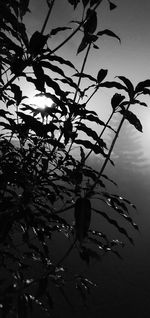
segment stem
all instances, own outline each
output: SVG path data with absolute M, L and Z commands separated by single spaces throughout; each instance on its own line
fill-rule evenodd
M 84 59 L 80 73 L 79 79 L 78 80 L 76 92 L 74 98 L 74 102 L 75 102 L 77 95 L 78 89 L 80 85 L 82 77 L 81 76 L 82 72 L 83 74 L 84 69 L 88 56 L 91 46 L 91 42 L 88 46 Z
M 52 0 L 52 1 L 49 8 L 48 12 L 43 25 L 41 30 L 41 34 L 43 34 L 45 30 L 48 20 L 52 11 L 52 10 L 55 0 Z
M 114 112 L 113 110 L 105 125 L 98 137 L 100 139 L 102 136 L 109 123 L 112 118 L 113 114 L 114 116 Z M 87 159 L 91 154 L 93 150 L 92 148 L 87 155 L 85 156 L 84 163 Z M 96 141 L 95 145 L 96 145 L 99 143 Z
M 94 189 L 98 182 L 103 172 L 106 167 L 107 164 L 109 160 L 113 149 L 117 139 L 119 135 L 119 133 L 121 129 L 125 119 L 124 115 L 121 120 L 117 130 L 116 133 L 116 134 L 113 140 L 108 153 L 107 157 L 104 162 L 104 163 L 101 168 L 98 174 L 97 178 L 90 189 L 90 190 L 87 194 L 88 196 L 90 191 L 91 192 Z M 130 102 L 127 108 L 127 110 L 128 110 L 130 106 Z

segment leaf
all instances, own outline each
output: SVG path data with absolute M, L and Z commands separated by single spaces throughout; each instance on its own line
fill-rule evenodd
M 100 125 L 105 126 L 105 123 L 99 119 L 100 118 L 95 116 L 91 114 L 89 115 L 87 115 L 85 119 L 91 121 L 93 121 Z
M 29 7 L 28 9 L 29 5 L 29 1 L 31 0 L 20 0 L 19 6 L 21 18 L 28 12 L 30 12 Z
M 91 80 L 92 81 L 96 82 L 96 79 L 92 76 L 88 74 L 82 73 L 77 73 L 72 76 L 74 76 L 83 78 L 87 78 Z
M 34 131 L 37 135 L 37 136 L 41 136 L 41 138 L 44 134 L 44 125 L 39 121 L 32 116 L 28 115 L 25 114 L 21 112 L 17 112 L 18 116 L 21 118 L 22 118 L 26 125 L 26 127 Z
M 82 145 L 86 148 L 89 149 L 93 150 L 96 154 L 100 154 L 101 153 L 105 158 L 106 156 L 101 146 L 92 144 L 91 142 L 87 140 L 76 139 L 75 138 L 74 143 Z
M 88 8 L 86 16 L 86 20 L 83 26 L 85 35 L 89 33 L 89 34 L 93 34 L 96 30 L 97 26 L 97 14 L 95 10 L 89 9 Z
M 60 67 L 54 65 L 46 61 L 41 61 L 41 66 L 46 68 L 52 71 L 57 73 L 62 76 L 65 77 L 65 75 L 63 71 Z
M 94 208 L 93 207 L 93 211 L 94 211 L 104 217 L 107 221 L 118 229 L 118 231 L 127 237 L 131 244 L 134 244 L 133 240 L 128 234 L 126 230 L 122 227 L 120 227 L 116 220 L 112 219 L 104 212 L 98 210 Z
M 84 36 L 83 37 L 77 51 L 77 55 L 78 54 L 84 50 L 87 46 L 89 43 L 87 40 L 87 38 L 88 37 Z
M 68 30 L 73 28 L 69 27 L 58 27 L 56 28 L 51 30 L 50 35 L 51 36 L 56 35 L 58 32 Z
M 61 64 L 67 65 L 68 66 L 76 70 L 75 65 L 74 67 L 73 63 L 70 62 L 72 61 L 66 60 L 63 58 L 59 56 L 55 55 L 48 54 L 46 55 L 43 57 L 42 56 L 42 60 L 44 57 L 49 60 L 51 61 L 55 61 L 60 63 Z
M 33 62 L 32 66 L 33 66 L 34 73 L 37 79 L 38 84 L 38 88 L 40 88 L 40 91 L 44 92 L 45 90 L 45 83 L 44 72 L 40 63 L 38 62 Z
M 117 76 L 119 79 L 123 81 L 126 86 L 128 90 L 128 93 L 131 99 L 134 97 L 134 87 L 131 81 L 127 78 L 123 76 Z
M 117 82 L 113 81 L 114 82 L 104 82 L 99 84 L 99 87 L 114 88 L 115 88 L 127 91 L 127 88 L 121 84 Z
M 115 34 L 115 33 L 108 29 L 107 29 L 100 31 L 96 34 L 99 36 L 106 35 L 112 37 L 113 37 L 119 40 L 120 44 L 121 42 L 120 38 Z
M 29 44 L 30 52 L 34 55 L 40 54 L 46 43 L 48 39 L 49 35 L 42 35 L 40 32 L 36 31 L 36 33 L 35 31 L 31 37 Z
M 140 100 L 134 99 L 133 103 L 136 104 L 138 104 L 142 106 L 147 107 L 147 104 L 143 102 L 138 101 Z
M 150 89 L 144 88 L 141 93 L 145 95 L 147 94 L 150 95 Z
M 110 10 L 114 10 L 117 6 L 113 3 L 110 1 L 109 0 L 109 4 Z
M 63 98 L 61 99 L 65 99 L 66 95 L 66 93 L 60 89 L 60 88 L 57 82 L 51 79 L 51 77 L 45 74 L 44 78 L 46 83 L 49 87 L 53 88 L 56 94 L 57 95 L 61 97 Z
M 90 226 L 91 220 L 91 204 L 89 199 L 80 197 L 80 198 L 77 199 L 75 203 L 75 212 L 74 210 L 75 225 L 76 239 L 79 240 L 80 243 L 82 243 L 84 239 L 87 235 Z
M 136 87 L 135 88 L 135 93 L 143 92 L 143 89 L 144 91 L 146 87 L 150 87 L 150 80 L 149 79 L 138 83 Z
M 124 109 L 123 108 L 120 112 L 122 115 L 123 113 L 124 118 L 128 120 L 130 124 L 132 124 L 138 131 L 143 132 L 143 128 L 140 121 L 135 114 L 128 110 Z
M 115 93 L 112 98 L 111 101 L 111 105 L 114 111 L 117 107 L 118 107 L 123 100 L 124 100 L 125 96 L 121 95 L 122 94 Z
M 7 114 L 11 115 L 11 113 L 2 109 L 0 109 L 0 117 L 3 117 L 7 119 Z
M 15 84 L 11 84 L 11 89 L 14 94 L 14 98 L 16 101 L 17 106 L 21 103 L 22 97 L 22 92 L 19 86 Z
M 101 140 L 103 139 L 100 139 L 97 133 L 95 133 L 97 132 L 88 127 L 84 124 L 80 122 L 77 127 L 78 130 L 82 130 L 84 132 L 89 136 L 92 137 L 96 142 L 97 140 L 97 143 L 103 147 L 106 147 L 106 144 Z
M 97 76 L 97 82 L 100 83 L 103 81 L 106 76 L 108 72 L 108 70 L 104 69 L 100 69 Z

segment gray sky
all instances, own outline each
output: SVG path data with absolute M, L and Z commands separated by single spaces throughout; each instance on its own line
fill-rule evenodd
M 100 68 L 108 69 L 108 79 L 113 80 L 115 76 L 120 75 L 128 77 L 135 85 L 140 81 L 150 78 L 150 1 L 148 0 L 117 0 L 111 1 L 117 4 L 117 8 L 111 12 L 109 9 L 108 2 L 104 0 L 99 8 L 98 13 L 99 24 L 97 30 L 109 29 L 116 33 L 121 39 L 121 46 L 116 39 L 108 37 L 102 37 L 97 43 L 101 49 L 91 51 L 88 63 L 85 71 L 95 76 Z M 80 9 L 80 4 L 77 10 L 74 11 L 67 0 L 56 0 L 54 6 L 53 12 L 45 30 L 45 34 L 48 34 L 52 28 L 60 26 L 70 26 L 75 27 L 75 24 L 68 24 L 69 21 L 74 20 L 79 20 L 81 16 Z M 26 19 L 28 31 L 30 35 L 37 30 L 41 30 L 43 20 L 46 15 L 47 9 L 46 0 L 30 0 L 30 8 L 33 14 L 28 14 Z M 134 106 L 133 110 L 140 118 L 144 127 L 144 132 L 140 137 L 146 156 L 150 156 L 150 109 L 144 109 L 138 106 Z M 92 100 L 90 106 L 95 108 L 99 115 L 105 118 L 107 118 L 110 108 L 110 99 L 113 93 L 109 90 L 105 90 L 104 92 L 98 93 L 96 97 Z M 76 56 L 76 53 L 81 37 L 76 36 L 62 50 L 57 52 L 60 53 L 72 61 L 80 69 L 84 56 L 84 52 Z M 53 48 L 62 41 L 63 37 L 65 37 L 69 34 L 67 30 L 66 34 L 61 32 L 54 38 L 56 39 L 49 40 L 49 47 Z M 150 105 L 150 98 L 146 98 L 146 100 Z

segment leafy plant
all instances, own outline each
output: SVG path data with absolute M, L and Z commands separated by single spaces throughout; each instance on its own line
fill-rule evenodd
M 108 183 L 116 184 L 104 172 L 108 162 L 114 165 L 111 154 L 125 119 L 139 131 L 142 132 L 142 125 L 137 117 L 131 110 L 131 106 L 136 104 L 146 106 L 138 97 L 143 94 L 149 94 L 150 80 L 138 83 L 136 87 L 125 76 L 118 76 L 116 81 L 106 81 L 108 70 L 100 69 L 95 77 L 83 72 L 91 49 L 98 49 L 97 42 L 103 35 L 112 37 L 120 41 L 119 37 L 112 31 L 108 29 L 97 31 L 97 9 L 103 0 L 86 1 L 74 0 L 67 0 L 74 10 L 79 4 L 83 10 L 81 21 L 76 22 L 77 26 L 62 42 L 51 51 L 48 42 L 60 32 L 67 32 L 71 28 L 65 26 L 52 29 L 49 34 L 44 34 L 46 25 L 53 8 L 55 0 L 47 1 L 48 12 L 41 31 L 36 31 L 29 37 L 24 21 L 24 17 L 29 10 L 29 0 L 7 1 L 0 0 L 0 9 L 1 25 L 0 37 L 2 45 L 0 49 L 0 93 L 1 97 L 0 122 L 0 256 L 1 277 L 0 298 L 0 307 L 3 317 L 27 317 L 38 305 L 46 315 L 53 307 L 55 302 L 50 291 L 53 285 L 67 299 L 64 289 L 68 281 L 68 273 L 71 269 L 66 269 L 64 262 L 75 247 L 81 260 L 89 264 L 92 259 L 98 259 L 105 253 L 110 252 L 121 258 L 117 248 L 125 246 L 121 240 L 109 238 L 103 231 L 103 225 L 94 229 L 91 220 L 95 212 L 110 224 L 133 245 L 133 240 L 128 233 L 124 224 L 119 224 L 120 217 L 136 230 L 139 228 L 130 215 L 130 208 L 136 208 L 129 200 L 115 193 L 108 193 L 107 188 Z M 89 110 L 88 104 L 97 91 L 103 88 L 116 90 L 111 100 L 112 111 L 106 123 L 102 121 L 94 110 Z M 78 32 L 82 33 L 82 39 L 76 51 L 77 54 L 85 52 L 81 71 L 70 61 L 59 55 L 59 50 Z M 43 109 L 28 102 L 28 98 L 23 93 L 19 79 L 23 78 L 38 91 L 35 96 L 45 97 L 53 103 L 51 107 L 47 106 Z M 96 285 L 78 273 L 71 276 L 75 287 L 84 299 L 90 287 Z M 73 243 L 60 259 L 51 252 L 58 236 L 60 241 L 62 236 Z M 89 165 L 87 160 L 92 153 L 98 154 L 103 158 L 101 167 L 97 171 Z M 115 133 L 109 150 L 103 137 L 106 129 Z M 110 121 L 116 112 L 120 114 L 120 123 L 115 131 L 110 125 Z M 83 78 L 93 83 L 83 89 L 80 84 Z M 99 136 L 90 123 L 101 126 L 101 132 Z M 106 208 L 105 212 L 101 210 L 100 204 L 95 206 L 95 202 L 101 202 Z M 116 5 L 108 0 L 110 10 L 116 9 Z M 38 266 L 38 277 L 34 270 Z M 115 211 L 114 217 L 110 214 Z M 76 153 L 72 154 L 75 147 Z M 90 94 L 89 89 L 94 90 Z

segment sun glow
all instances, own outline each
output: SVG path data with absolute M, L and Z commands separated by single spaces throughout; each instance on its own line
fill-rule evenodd
M 53 103 L 53 101 L 49 98 L 47 98 L 47 97 L 43 95 L 44 96 L 38 96 L 34 95 L 34 96 L 28 98 L 28 104 L 36 106 L 38 108 L 44 109 L 46 107 L 51 107 Z

